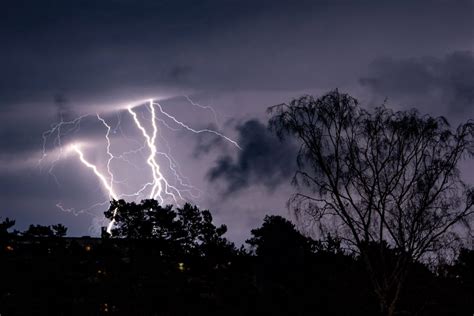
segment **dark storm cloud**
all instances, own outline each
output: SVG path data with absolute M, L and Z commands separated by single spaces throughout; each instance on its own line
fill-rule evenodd
M 408 99 L 415 103 L 422 102 L 433 108 L 445 108 L 448 113 L 461 114 L 474 107 L 474 54 L 470 51 L 460 51 L 449 54 L 442 58 L 429 57 L 405 59 L 381 58 L 371 64 L 368 76 L 360 79 L 360 83 L 383 97 Z
M 284 9 L 285 1 L 157 1 L 153 0 L 139 1 L 70 1 L 50 0 L 46 1 L 14 1 L 2 5 L 0 12 L 0 33 L 2 40 L 0 59 L 2 74 L 0 78 L 0 100 L 9 102 L 35 99 L 39 97 L 48 98 L 59 90 L 69 94 L 80 93 L 98 94 L 103 90 L 162 85 L 190 85 L 194 88 L 209 79 L 206 71 L 213 62 L 209 59 L 219 49 L 213 41 L 218 40 L 217 45 L 227 45 L 233 40 L 223 38 L 222 31 L 244 24 L 265 12 Z
M 281 0 L 269 1 L 234 0 L 220 1 L 158 1 L 154 0 L 76 1 L 48 0 L 44 1 L 22 0 L 3 4 L 0 13 L 0 33 L 2 44 L 0 55 L 0 98 L 2 107 L 26 100 L 51 99 L 59 90 L 70 96 L 93 99 L 97 95 L 126 93 L 135 89 L 166 87 L 219 90 L 252 89 L 298 89 L 322 86 L 335 87 L 352 78 L 361 65 L 381 52 L 399 52 L 407 47 L 415 53 L 420 50 L 435 51 L 454 40 L 451 33 L 455 31 L 457 40 L 462 41 L 471 37 L 472 15 L 470 1 L 456 1 L 457 6 L 445 1 L 381 1 L 377 0 L 351 1 L 285 1 Z M 425 44 L 420 46 L 417 38 L 423 38 Z M 412 14 L 422 11 L 423 15 Z
M 296 162 L 297 146 L 287 140 L 282 141 L 272 133 L 269 130 L 264 124 L 256 120 L 249 120 L 237 127 L 239 143 L 242 148 L 235 159 L 228 155 L 224 156 L 217 160 L 216 164 L 208 173 L 209 180 L 213 182 L 218 181 L 223 181 L 226 185 L 225 193 L 232 193 L 253 185 L 263 185 L 269 189 L 272 190 L 282 183 L 289 183 L 293 174 L 296 170 Z
M 224 150 L 228 144 L 220 137 L 209 137 L 209 135 L 198 134 L 196 138 L 196 144 L 193 153 L 193 157 L 198 159 L 211 152 L 217 149 Z M 218 130 L 213 126 L 211 124 L 210 129 Z

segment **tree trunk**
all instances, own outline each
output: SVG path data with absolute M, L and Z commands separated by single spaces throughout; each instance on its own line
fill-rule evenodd
M 395 292 L 391 294 L 389 289 L 385 289 L 379 297 L 380 303 L 381 315 L 387 316 L 391 316 L 395 315 L 397 303 L 399 298 L 399 295 L 402 287 L 402 283 L 403 282 L 399 281 L 396 286 Z

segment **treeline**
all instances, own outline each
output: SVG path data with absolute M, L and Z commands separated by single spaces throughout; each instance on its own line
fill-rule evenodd
M 181 207 L 162 206 L 153 200 L 145 200 L 140 203 L 129 203 L 114 200 L 105 215 L 115 221 L 114 229 L 100 238 L 65 238 L 66 227 L 62 225 L 44 226 L 32 225 L 24 232 L 12 231 L 15 222 L 7 219 L 0 224 L 1 254 L 0 311 L 1 315 L 93 315 L 110 313 L 120 315 L 175 315 L 206 314 L 251 315 L 255 314 L 276 315 L 379 315 L 380 309 L 361 256 L 343 248 L 341 239 L 331 235 L 315 240 L 300 233 L 291 222 L 279 216 L 266 216 L 261 226 L 252 230 L 245 247 L 238 248 L 224 237 L 227 227 L 214 225 L 210 212 L 188 204 Z M 461 248 L 452 263 L 429 267 L 421 262 L 412 262 L 399 304 L 399 315 L 469 315 L 473 309 L 472 295 L 474 291 L 474 251 Z M 390 269 L 390 263 L 396 263 L 397 250 L 383 244 L 384 258 L 389 261 L 378 264 L 378 269 Z M 379 252 L 381 248 L 379 244 L 368 244 L 368 252 Z

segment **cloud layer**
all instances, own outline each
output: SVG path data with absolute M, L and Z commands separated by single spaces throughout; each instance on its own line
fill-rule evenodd
M 237 127 L 239 143 L 242 149 L 235 158 L 229 155 L 222 156 L 210 170 L 208 174 L 209 180 L 213 182 L 220 181 L 225 184 L 225 194 L 232 194 L 244 188 L 247 188 L 252 185 L 263 185 L 270 190 L 274 190 L 279 185 L 283 183 L 289 184 L 292 176 L 296 170 L 296 164 L 297 146 L 288 140 L 282 141 L 269 131 L 266 125 L 256 120 L 250 120 L 245 122 Z
M 369 73 L 366 77 L 360 79 L 361 84 L 377 94 L 390 99 L 400 99 L 406 102 L 412 102 L 424 106 L 425 110 L 444 109 L 448 114 L 463 115 L 474 107 L 474 54 L 470 51 L 456 51 L 441 58 L 429 57 L 403 59 L 381 58 L 370 64 Z

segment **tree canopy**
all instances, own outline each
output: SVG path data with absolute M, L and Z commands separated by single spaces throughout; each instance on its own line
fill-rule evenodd
M 15 220 L 12 220 L 8 218 L 7 218 L 1 222 L 0 223 L 0 237 L 5 237 L 9 235 L 9 229 L 13 227 L 15 224 Z
M 28 237 L 37 237 L 41 238 L 58 237 L 62 237 L 66 236 L 67 232 L 67 227 L 61 224 L 58 224 L 49 226 L 39 225 L 30 225 L 26 231 L 22 233 L 23 236 Z
M 291 136 L 299 140 L 298 170 L 293 181 L 302 190 L 290 199 L 290 204 L 297 213 L 315 221 L 322 232 L 332 231 L 343 237 L 346 245 L 361 254 L 371 275 L 376 266 L 383 264 L 385 251 L 380 251 L 378 256 L 369 255 L 369 245 L 376 243 L 383 249 L 387 245 L 397 250 L 399 261 L 379 279 L 374 278 L 373 282 L 383 310 L 392 313 L 410 261 L 422 259 L 426 254 L 448 244 L 455 237 L 461 223 L 467 224 L 473 212 L 474 197 L 472 188 L 462 181 L 458 167 L 461 160 L 472 157 L 473 149 L 474 124 L 470 121 L 452 129 L 445 118 L 420 115 L 416 110 L 394 111 L 383 106 L 370 110 L 363 109 L 355 98 L 335 90 L 319 98 L 304 96 L 285 104 L 275 105 L 268 110 L 271 114 L 270 126 L 280 137 Z
M 294 257 L 312 253 L 315 247 L 315 241 L 310 238 L 303 235 L 296 229 L 295 225 L 286 219 L 280 216 L 270 216 L 266 215 L 264 219 L 263 225 L 259 228 L 251 230 L 252 237 L 246 241 L 254 250 L 257 256 L 272 256 L 279 255 L 293 258 L 290 260 L 296 260 Z
M 197 207 L 187 203 L 181 207 L 174 209 L 172 205 L 161 206 L 158 201 L 150 199 L 140 201 L 142 203 L 128 202 L 123 200 L 111 201 L 109 210 L 105 212 L 105 217 L 109 219 L 114 219 L 115 225 L 112 231 L 112 237 L 132 239 L 144 239 L 155 240 L 184 254 L 191 255 L 211 255 L 217 252 L 232 252 L 236 250 L 233 244 L 223 237 L 227 230 L 226 225 L 216 226 L 213 223 L 213 219 L 211 213 L 207 210 L 202 211 Z

